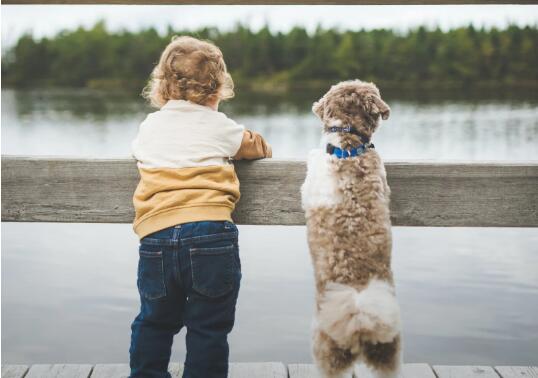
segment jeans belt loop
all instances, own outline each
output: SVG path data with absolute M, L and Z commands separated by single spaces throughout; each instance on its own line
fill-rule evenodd
M 179 244 L 180 238 L 180 233 L 181 225 L 175 225 L 173 231 L 172 238 L 175 244 Z

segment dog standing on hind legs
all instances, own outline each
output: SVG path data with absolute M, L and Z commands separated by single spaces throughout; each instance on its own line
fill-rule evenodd
M 323 123 L 322 149 L 310 151 L 306 178 L 301 190 L 303 207 L 305 211 L 309 246 L 315 274 L 316 288 L 316 310 L 313 327 L 313 355 L 323 376 L 333 378 L 340 377 L 361 360 L 373 371 L 376 377 L 391 378 L 397 376 L 401 366 L 400 310 L 395 297 L 393 277 L 391 270 L 391 228 L 389 206 L 390 192 L 383 163 L 370 140 L 380 123 L 380 118 L 387 119 L 391 110 L 381 98 L 378 88 L 372 83 L 353 80 L 334 85 L 312 108 Z

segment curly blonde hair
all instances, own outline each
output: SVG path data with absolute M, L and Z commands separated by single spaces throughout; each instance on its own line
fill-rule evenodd
M 159 108 L 163 106 L 168 100 L 177 99 L 187 100 L 198 104 L 205 105 L 215 101 L 228 99 L 234 96 L 234 86 L 232 78 L 228 72 L 220 49 L 212 43 L 187 36 L 174 36 L 161 55 L 159 62 L 152 71 L 149 82 L 142 92 L 142 96 L 149 101 L 152 106 Z

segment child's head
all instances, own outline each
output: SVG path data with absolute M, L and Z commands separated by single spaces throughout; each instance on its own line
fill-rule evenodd
M 186 100 L 203 105 L 215 104 L 220 100 L 224 100 L 234 96 L 232 78 L 228 72 L 220 49 L 211 43 L 186 36 L 174 37 L 163 52 L 157 65 L 152 72 L 150 80 L 143 92 L 143 96 L 150 101 L 151 105 L 160 108 L 169 100 L 178 99 Z

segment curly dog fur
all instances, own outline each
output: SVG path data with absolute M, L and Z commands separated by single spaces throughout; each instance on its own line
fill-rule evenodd
M 313 111 L 324 124 L 321 149 L 311 151 L 308 160 L 307 176 L 302 187 L 302 202 L 306 215 L 310 252 L 314 267 L 317 293 L 313 335 L 313 353 L 321 373 L 326 377 L 340 377 L 359 361 L 366 363 L 378 377 L 397 377 L 401 362 L 400 311 L 395 297 L 393 277 L 391 270 L 391 228 L 389 208 L 390 189 L 387 184 L 385 169 L 381 158 L 373 148 L 358 157 L 339 159 L 326 153 L 324 148 L 327 143 L 345 149 L 356 147 L 368 141 L 379 126 L 380 118 L 387 119 L 391 110 L 381 98 L 378 88 L 372 83 L 353 80 L 334 85 L 313 107 Z M 331 126 L 351 125 L 356 133 L 328 132 Z

